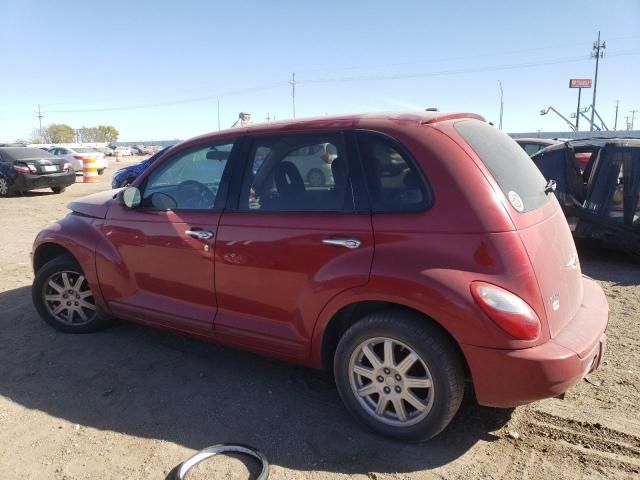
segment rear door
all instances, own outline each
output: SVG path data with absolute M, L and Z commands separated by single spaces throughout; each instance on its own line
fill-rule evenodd
M 546 180 L 530 158 L 510 137 L 486 123 L 475 120 L 465 120 L 456 123 L 454 128 L 471 148 L 489 172 L 506 199 L 505 205 L 519 234 L 531 262 L 543 299 L 551 337 L 555 336 L 575 315 L 582 301 L 583 294 L 580 264 L 571 232 L 559 204 L 551 190 L 545 193 Z
M 255 136 L 248 145 L 245 164 L 238 173 L 234 197 L 219 223 L 215 259 L 218 312 L 215 323 L 216 335 L 247 348 L 291 359 L 304 359 L 308 354 L 309 343 L 316 319 L 328 301 L 343 291 L 366 283 L 369 277 L 374 247 L 369 211 L 362 196 L 362 181 L 352 143 L 348 146 L 344 135 L 340 131 Z M 296 159 L 307 152 L 324 148 L 324 144 L 331 144 L 331 149 L 338 153 L 330 161 L 324 184 L 320 184 L 302 170 Z

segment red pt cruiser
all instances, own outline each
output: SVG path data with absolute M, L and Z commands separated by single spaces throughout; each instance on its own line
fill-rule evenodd
M 583 276 L 568 225 L 550 186 L 523 150 L 511 139 L 476 115 L 429 112 L 418 114 L 372 114 L 264 124 L 197 137 L 171 148 L 128 189 L 95 194 L 70 204 L 71 214 L 39 233 L 33 248 L 33 301 L 44 320 L 61 331 L 76 333 L 95 331 L 118 317 L 332 371 L 342 400 L 353 415 L 377 431 L 401 439 L 427 439 L 442 431 L 460 407 L 465 379 L 470 378 L 480 405 L 507 407 L 561 394 L 599 366 L 605 348 L 608 304 L 597 283 Z M 321 186 L 312 179 L 316 169 L 329 176 Z

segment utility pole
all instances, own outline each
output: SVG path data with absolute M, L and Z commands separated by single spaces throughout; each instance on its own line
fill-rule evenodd
M 268 111 L 267 116 L 265 119 L 268 123 L 271 119 L 270 114 Z
M 616 100 L 615 120 L 614 125 L 614 131 L 617 130 L 617 122 L 618 116 L 619 100 Z
M 630 130 L 633 130 L 634 127 L 635 113 L 639 111 L 637 110 L 631 110 L 628 112 L 632 114 L 631 119 L 631 126 Z
M 604 53 L 603 51 L 606 47 L 606 42 L 600 42 L 600 31 L 598 31 L 598 37 L 597 42 L 594 43 L 591 56 L 596 59 L 596 63 L 594 81 L 594 86 L 592 104 L 591 118 L 591 122 L 590 131 L 593 131 L 594 125 L 594 121 L 596 105 L 596 97 L 597 85 L 598 73 L 599 59 L 603 57 Z
M 625 116 L 626 128 L 627 131 L 631 130 L 630 125 L 629 119 L 632 117 L 628 116 Z
M 217 103 L 217 116 L 218 130 L 219 132 L 221 128 L 220 119 L 220 101 L 218 98 Z
M 296 100 L 295 87 L 296 83 L 295 78 L 295 72 L 293 72 L 292 75 L 292 79 L 290 83 L 292 87 L 292 98 L 293 116 L 294 120 L 296 117 Z
M 38 108 L 36 112 L 36 115 L 39 120 L 39 130 L 40 140 L 44 139 L 43 138 L 42 125 L 42 119 L 44 116 L 44 115 L 41 110 L 40 104 L 38 104 Z
M 501 94 L 500 99 L 500 108 L 499 125 L 499 129 L 502 130 L 503 122 L 503 89 L 501 81 L 499 79 L 500 90 Z

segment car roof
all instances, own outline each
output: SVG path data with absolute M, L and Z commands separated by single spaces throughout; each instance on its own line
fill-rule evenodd
M 317 129 L 322 128 L 338 129 L 343 128 L 351 128 L 364 121 L 373 122 L 382 126 L 386 124 L 433 124 L 450 120 L 463 119 L 471 119 L 486 121 L 484 117 L 473 113 L 451 113 L 435 111 L 426 111 L 422 112 L 383 112 L 351 114 L 315 117 L 302 119 L 292 119 L 253 124 L 238 128 L 232 128 L 209 133 L 191 139 L 187 142 L 202 140 L 240 131 L 253 134 L 257 134 Z
M 632 138 L 616 137 L 612 138 L 600 137 L 592 137 L 588 138 L 575 140 L 570 140 L 566 142 L 559 143 L 546 148 L 545 151 L 552 151 L 563 148 L 570 145 L 575 148 L 596 147 L 603 147 L 607 145 L 615 145 L 621 147 L 632 147 L 636 148 L 640 147 L 640 139 L 636 138 Z

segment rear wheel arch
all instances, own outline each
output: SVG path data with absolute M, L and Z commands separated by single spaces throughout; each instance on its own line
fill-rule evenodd
M 452 346 L 456 351 L 463 365 L 466 377 L 470 378 L 470 371 L 466 359 L 458 342 L 450 332 L 439 322 L 431 316 L 424 312 L 400 303 L 389 301 L 368 301 L 364 300 L 352 303 L 344 306 L 334 313 L 324 328 L 322 335 L 321 354 L 322 368 L 328 372 L 333 372 L 333 359 L 340 339 L 347 329 L 363 318 L 375 312 L 386 310 L 395 310 L 409 312 L 420 315 L 426 323 L 439 329 L 449 340 Z

